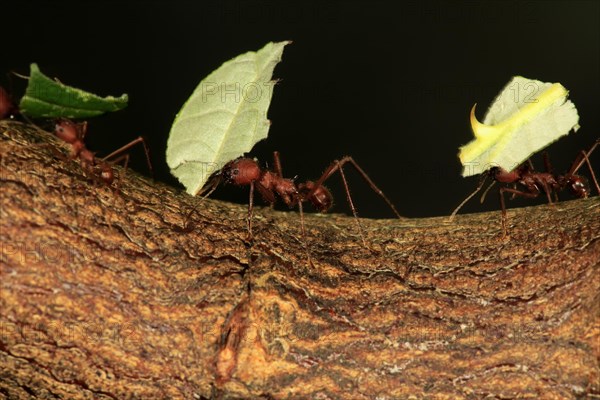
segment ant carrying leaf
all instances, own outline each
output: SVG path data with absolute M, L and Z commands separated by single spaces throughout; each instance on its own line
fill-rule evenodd
M 382 191 L 375 184 L 353 158 L 348 156 L 332 162 L 317 181 L 309 181 L 297 184 L 293 180 L 283 177 L 279 152 L 274 152 L 274 171 L 262 169 L 256 160 L 248 158 L 239 158 L 226 164 L 210 185 L 211 189 L 207 195 L 209 195 L 223 179 L 225 183 L 240 186 L 249 186 L 249 200 L 247 221 L 248 237 L 252 236 L 253 199 L 255 190 L 260 194 L 264 201 L 273 205 L 278 197 L 290 208 L 298 207 L 300 214 L 302 235 L 306 236 L 304 220 L 303 204 L 308 202 L 318 211 L 324 213 L 328 211 L 333 204 L 333 197 L 331 193 L 323 184 L 328 179 L 337 171 L 341 176 L 347 199 L 355 219 L 363 244 L 368 248 L 364 235 L 350 192 L 343 168 L 347 164 L 352 165 L 375 192 L 383 199 L 398 218 L 402 218 L 392 203 Z
M 558 193 L 567 189 L 575 196 L 579 198 L 587 198 L 590 194 L 590 190 L 586 177 L 576 174 L 585 163 L 589 170 L 597 192 L 600 196 L 600 187 L 589 159 L 592 153 L 600 143 L 598 138 L 588 151 L 581 151 L 567 172 L 563 174 L 554 173 L 546 153 L 544 152 L 545 172 L 536 172 L 530 161 L 509 172 L 499 167 L 494 167 L 482 174 L 482 178 L 476 190 L 463 201 L 451 214 L 452 219 L 463 205 L 480 191 L 488 177 L 493 180 L 492 184 L 496 182 L 507 184 L 515 184 L 517 187 L 501 187 L 499 191 L 500 203 L 502 211 L 502 226 L 504 237 L 507 233 L 506 221 L 507 217 L 504 194 L 509 193 L 514 197 L 536 198 L 542 193 L 546 194 L 549 203 L 553 204 L 553 199 L 558 202 Z M 491 188 L 491 184 L 481 198 L 482 202 L 486 193 Z
M 167 143 L 166 159 L 172 173 L 185 187 L 188 194 L 195 196 L 200 193 L 217 166 L 222 166 L 250 151 L 255 144 L 267 137 L 270 126 L 267 114 L 276 82 L 272 77 L 274 69 L 281 60 L 284 48 L 289 42 L 269 43 L 258 51 L 245 53 L 226 62 L 201 81 L 190 97 L 182 107 L 173 122 Z
M 506 236 L 506 208 L 503 193 L 511 193 L 513 198 L 518 196 L 529 198 L 537 197 L 542 192 L 546 194 L 549 202 L 552 203 L 552 195 L 557 200 L 557 193 L 568 188 L 578 197 L 586 197 L 590 194 L 583 177 L 576 174 L 585 162 L 589 168 L 597 190 L 598 184 L 589 160 L 591 154 L 598 144 L 598 140 L 587 152 L 582 151 L 566 174 L 554 174 L 545 155 L 546 172 L 536 172 L 530 161 L 524 163 L 531 155 L 544 148 L 562 136 L 578 129 L 579 116 L 574 104 L 567 99 L 568 91 L 559 83 L 548 83 L 516 76 L 504 88 L 489 108 L 481 124 L 475 116 L 475 106 L 471 109 L 470 118 L 471 126 L 475 139 L 460 148 L 459 157 L 464 167 L 463 177 L 480 174 L 482 178 L 478 188 L 460 204 L 452 213 L 451 218 L 459 211 L 461 207 L 483 187 L 486 178 L 490 177 L 495 182 L 514 185 L 514 187 L 501 187 L 499 191 L 502 214 L 502 229 Z M 490 187 L 482 195 L 482 201 Z
M 257 52 L 248 52 L 226 62 L 202 81 L 177 115 L 170 132 L 167 144 L 166 158 L 172 174 L 185 186 L 187 193 L 195 196 L 204 193 L 207 197 L 222 182 L 239 186 L 250 186 L 247 224 L 248 236 L 252 237 L 252 219 L 255 190 L 268 204 L 274 204 L 279 197 L 290 208 L 298 206 L 300 212 L 302 233 L 305 237 L 303 203 L 311 203 L 319 212 L 326 212 L 333 203 L 333 196 L 322 184 L 337 171 L 341 175 L 349 204 L 356 219 L 362 241 L 366 244 L 343 170 L 345 164 L 352 164 L 376 193 L 383 198 L 396 215 L 400 217 L 394 206 L 351 157 L 345 157 L 332 163 L 316 182 L 308 181 L 298 184 L 292 179 L 284 178 L 278 153 L 274 152 L 274 171 L 261 168 L 255 160 L 243 156 L 259 141 L 266 138 L 271 122 L 266 118 L 275 82 L 272 77 L 275 66 L 281 61 L 283 50 L 290 42 L 269 43 Z M 224 166 L 215 173 L 215 166 Z M 194 206 L 187 218 L 196 210 Z

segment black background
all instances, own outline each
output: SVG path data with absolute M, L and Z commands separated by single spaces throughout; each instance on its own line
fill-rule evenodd
M 461 178 L 457 148 L 472 139 L 467 117 L 473 102 L 480 104 L 478 115 L 481 120 L 486 107 L 514 74 L 565 85 L 579 111 L 581 130 L 562 138 L 548 149 L 556 170 L 566 170 L 579 150 L 589 147 L 599 135 L 599 104 L 600 2 L 552 2 L 532 1 L 478 2 L 306 1 L 285 3 L 281 1 L 231 1 L 35 2 L 13 1 L 2 5 L 2 44 L 0 71 L 29 72 L 29 63 L 36 61 L 44 73 L 65 83 L 102 95 L 130 94 L 130 105 L 123 111 L 90 120 L 88 147 L 104 155 L 141 134 L 148 138 L 157 179 L 181 187 L 169 173 L 164 156 L 168 132 L 175 115 L 202 78 L 229 59 L 247 51 L 256 51 L 270 41 L 292 40 L 274 74 L 283 81 L 276 87 L 269 113 L 272 124 L 268 139 L 258 144 L 250 154 L 269 164 L 273 150 L 281 151 L 285 176 L 316 179 L 331 161 L 344 155 L 352 155 L 395 203 L 402 214 L 410 217 L 446 215 L 476 186 L 477 178 Z M 393 216 L 360 179 L 352 178 L 350 187 L 362 217 Z M 337 199 L 336 212 L 349 212 L 338 176 L 327 182 Z M 212 196 L 247 203 L 247 188 L 222 189 Z M 500 208 L 494 196 L 482 207 L 474 199 L 464 212 Z M 23 81 L 1 77 L 2 84 L 11 87 L 17 97 L 25 90 Z M 140 151 L 133 151 L 134 169 L 147 174 Z M 593 161 L 598 167 L 600 154 L 595 154 Z

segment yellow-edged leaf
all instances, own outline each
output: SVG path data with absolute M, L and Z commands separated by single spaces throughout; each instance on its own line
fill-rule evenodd
M 511 171 L 525 161 L 532 155 L 568 133 L 572 129 L 577 131 L 579 117 L 574 104 L 567 99 L 568 91 L 559 83 L 546 83 L 517 76 L 508 83 L 490 106 L 482 124 L 475 116 L 475 106 L 471 109 L 470 120 L 475 139 L 466 145 L 460 148 L 459 157 L 463 166 L 463 177 L 480 174 L 496 166 Z

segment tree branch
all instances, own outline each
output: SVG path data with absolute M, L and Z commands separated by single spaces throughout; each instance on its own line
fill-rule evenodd
M 0 398 L 313 398 L 384 399 L 416 397 L 445 398 L 512 398 L 523 397 L 572 398 L 600 396 L 600 201 L 596 198 L 508 211 L 510 236 L 503 240 L 499 212 L 459 216 L 450 224 L 446 218 L 361 221 L 370 250 L 363 246 L 352 217 L 306 215 L 308 260 L 297 213 L 258 209 L 252 242 L 246 241 L 245 207 L 206 199 L 185 227 L 185 215 L 199 200 L 130 172 L 113 189 L 88 178 L 76 161 L 66 159 L 69 150 L 51 135 L 20 123 L 1 122 L 1 196 Z

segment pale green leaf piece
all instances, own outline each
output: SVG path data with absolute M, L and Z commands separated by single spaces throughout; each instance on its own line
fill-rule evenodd
M 267 115 L 275 82 L 272 78 L 274 68 L 281 60 L 284 47 L 291 42 L 269 43 L 259 51 L 246 53 L 226 62 L 204 79 L 200 83 L 177 115 L 171 128 L 167 144 L 166 158 L 172 174 L 183 184 L 189 194 L 197 196 L 211 175 L 222 168 L 226 163 L 237 158 L 250 151 L 257 142 L 267 137 L 270 125 Z
M 96 116 L 109 112 L 121 110 L 127 106 L 128 100 L 127 93 L 117 97 L 109 96 L 103 97 L 69 86 L 45 76 L 39 69 L 36 63 L 30 65 L 30 75 L 25 93 L 20 102 L 19 109 L 22 114 L 34 118 L 44 117 L 49 118 L 57 117 L 76 118 L 84 118 Z
M 480 174 L 496 166 L 511 171 L 517 167 L 531 156 L 571 131 L 578 129 L 579 116 L 574 104 L 567 99 L 568 91 L 559 83 L 547 83 L 518 76 L 515 76 L 504 88 L 489 108 L 482 123 L 475 118 L 475 105 L 471 111 L 470 120 L 475 139 L 460 148 L 459 157 L 463 167 L 462 177 Z

